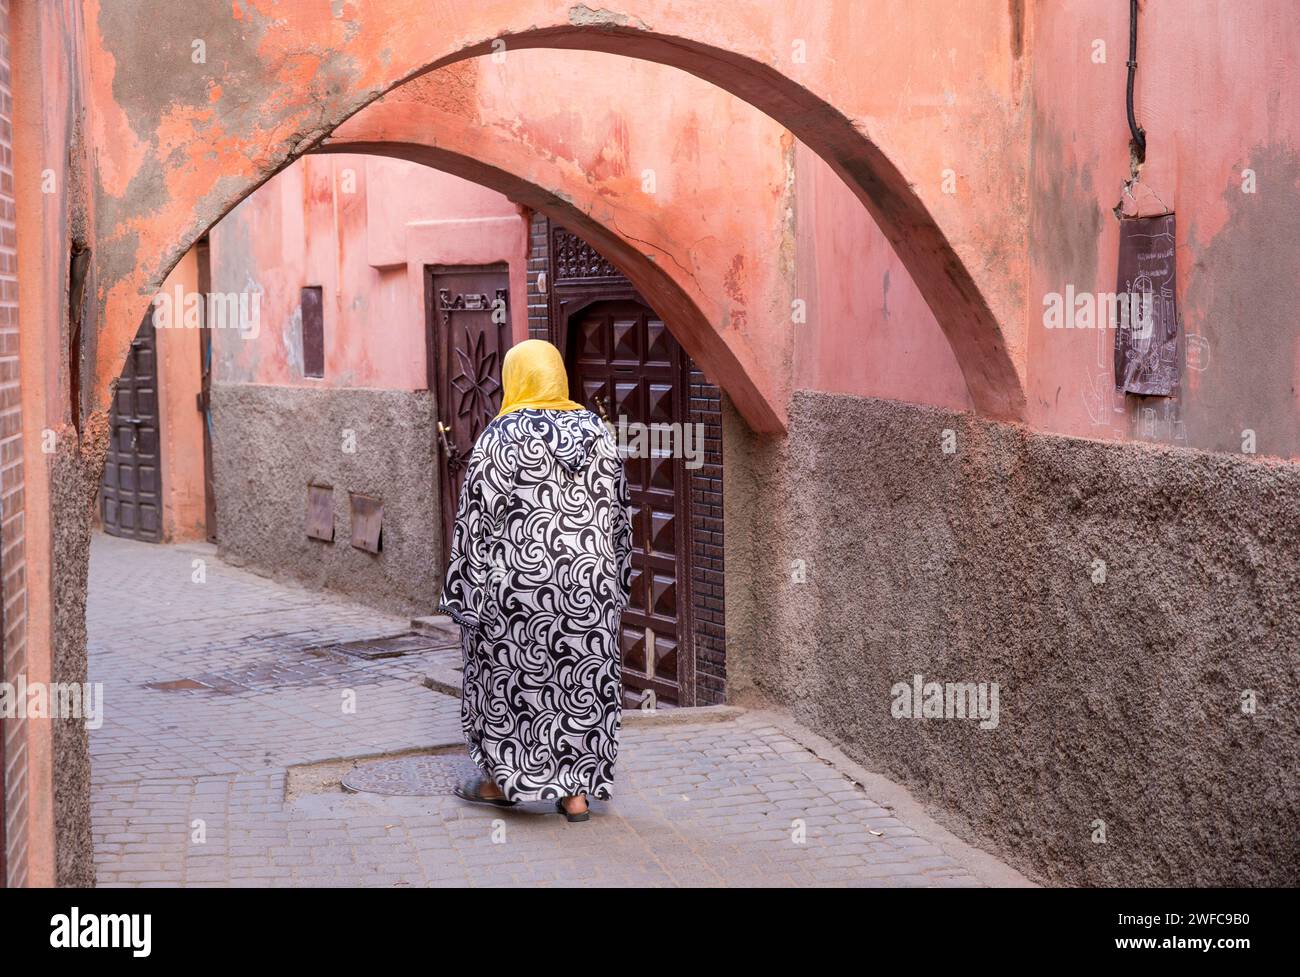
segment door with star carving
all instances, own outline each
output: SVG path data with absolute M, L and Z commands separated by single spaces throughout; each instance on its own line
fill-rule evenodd
M 468 458 L 480 433 L 501 408 L 501 361 L 512 342 L 508 299 L 509 277 L 506 264 L 487 266 L 431 266 L 426 269 L 426 306 L 429 388 L 435 392 L 439 430 L 433 432 L 438 442 L 444 568 L 448 559 L 451 534 Z

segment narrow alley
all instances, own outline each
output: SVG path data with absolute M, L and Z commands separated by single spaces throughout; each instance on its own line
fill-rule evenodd
M 371 657 L 320 648 L 409 632 L 412 622 L 229 566 L 207 544 L 157 545 L 97 534 L 93 541 L 88 614 L 90 682 L 103 683 L 105 722 L 91 733 L 95 859 L 100 886 L 454 886 L 537 885 L 676 886 L 822 885 L 959 887 L 1027 884 L 1023 876 L 932 823 L 900 788 L 882 783 L 780 715 L 720 707 L 625 714 L 616 795 L 587 824 L 567 825 L 544 804 L 504 811 L 468 806 L 449 794 L 451 784 L 468 773 L 452 688 L 460 653 L 435 628 L 396 657 Z M 383 790 L 438 790 L 424 795 L 346 791 L 339 780 L 368 771 L 356 761 L 391 762 L 363 782 Z

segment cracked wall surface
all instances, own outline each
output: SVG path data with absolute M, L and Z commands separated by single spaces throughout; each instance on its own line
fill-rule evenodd
M 961 22 L 940 15 L 940 0 L 919 0 L 906 18 L 884 0 L 816 9 L 748 0 L 724 5 L 675 4 L 666 0 L 636 0 L 594 23 L 573 15 L 573 4 L 538 1 L 438 8 L 413 0 L 345 6 L 335 18 L 307 5 L 271 5 L 255 0 L 217 7 L 151 2 L 111 5 L 87 3 L 88 90 L 96 158 L 95 227 L 100 246 L 97 293 L 106 329 L 95 365 L 94 395 L 101 404 L 147 298 L 186 248 L 240 198 L 398 82 L 467 57 L 535 47 L 584 48 L 669 64 L 736 94 L 777 120 L 822 157 L 878 223 L 923 292 L 963 366 L 974 402 L 994 416 L 1020 416 L 1024 402 L 1019 366 L 1023 214 L 993 224 L 919 177 L 962 159 L 966 186 L 1002 213 L 1017 215 L 1012 204 L 1024 182 L 1026 125 L 1015 107 L 1024 90 L 1023 72 L 1000 69 L 1020 56 L 1014 10 Z M 781 431 L 784 406 L 780 378 L 787 362 L 782 345 L 750 341 L 750 320 L 702 324 L 693 356 L 734 398 L 756 430 Z M 918 46 L 950 52 L 927 69 L 931 91 L 913 93 L 908 68 Z M 971 84 L 978 93 L 953 114 L 943 94 Z M 161 42 L 143 43 L 133 24 L 147 18 Z M 815 57 L 794 58 L 794 40 L 812 43 Z M 214 57 L 196 62 L 197 43 L 211 40 Z M 160 72 L 180 75 L 164 92 L 154 82 Z M 638 262 L 637 249 L 625 246 L 627 264 Z M 1000 256 L 994 263 L 978 257 L 991 249 Z M 566 187 L 547 190 L 557 200 Z

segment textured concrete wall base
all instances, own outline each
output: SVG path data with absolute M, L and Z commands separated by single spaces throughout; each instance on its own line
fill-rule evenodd
M 1049 436 L 934 408 L 802 392 L 794 398 L 788 439 L 756 439 L 728 412 L 727 457 L 728 566 L 753 570 L 728 582 L 729 675 L 735 700 L 774 701 L 863 763 L 896 777 L 955 817 L 961 832 L 1049 884 L 1300 884 L 1300 698 L 1300 466 L 1244 457 Z M 891 688 L 918 674 L 928 681 L 999 683 L 999 723 L 989 730 L 970 719 L 893 719 Z M 1241 708 L 1248 690 L 1258 703 L 1253 716 Z M 944 431 L 955 437 L 955 452 L 943 452 Z
M 429 614 L 435 609 L 442 575 L 433 398 L 429 392 L 364 389 L 319 389 L 262 385 L 216 384 L 212 392 L 219 553 L 223 558 L 272 574 L 287 576 L 309 586 L 346 594 L 373 607 L 401 614 Z M 349 491 L 381 498 L 384 505 L 382 553 L 375 555 L 351 546 Z M 334 486 L 335 542 L 308 539 L 304 528 L 308 482 Z M 344 451 L 348 431 L 354 432 L 355 452 Z
M 106 445 L 107 417 L 96 413 L 87 424 L 80 448 L 73 436 L 58 438 L 59 450 L 51 457 L 51 524 L 53 528 L 51 596 L 54 608 L 51 683 L 87 683 L 86 597 L 92 512 L 99 488 Z M 53 770 L 55 851 L 55 884 L 60 887 L 89 887 L 95 884 L 94 854 L 91 815 L 91 768 L 88 731 L 83 720 L 71 718 L 52 719 L 54 766 Z M 111 702 L 105 705 L 111 717 Z

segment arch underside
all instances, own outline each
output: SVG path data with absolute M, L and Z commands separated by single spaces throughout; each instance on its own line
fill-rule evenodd
M 1021 377 L 988 295 L 978 282 L 893 156 L 853 120 L 869 116 L 846 81 L 831 70 L 796 80 L 767 63 L 772 45 L 753 29 L 772 20 L 770 5 L 745 2 L 688 11 L 665 1 L 626 4 L 641 11 L 613 14 L 539 0 L 459 10 L 440 26 L 426 3 L 398 0 L 358 13 L 352 44 L 340 43 L 337 22 L 324 23 L 305 5 L 276 8 L 275 17 L 250 2 L 242 49 L 230 51 L 218 93 L 168 93 L 149 82 L 150 62 L 97 24 L 89 46 L 113 84 L 92 89 L 90 111 L 129 123 L 134 140 L 102 141 L 98 160 L 96 278 L 101 314 L 91 406 L 103 409 L 146 300 L 193 241 L 261 183 L 307 151 L 371 152 L 415 160 L 494 187 L 521 202 L 563 220 L 621 266 L 641 292 L 680 327 L 687 351 L 727 392 L 751 426 L 760 431 L 782 432 L 789 393 L 787 342 L 751 341 L 742 324 L 703 312 L 676 270 L 656 266 L 633 241 L 569 202 L 564 186 L 546 188 L 482 159 L 470 160 L 427 140 L 329 140 L 330 134 L 377 98 L 416 77 L 492 51 L 495 40 L 507 47 L 598 50 L 677 67 L 720 87 L 770 115 L 826 160 L 872 215 L 915 281 L 951 344 L 978 411 L 997 418 L 1018 419 L 1024 407 Z M 937 201 L 965 241 L 972 237 L 957 206 Z M 117 104 L 117 94 L 135 79 L 131 105 Z M 175 18 L 174 7 L 158 5 L 160 22 Z M 248 101 L 265 102 L 258 113 L 246 110 Z M 918 39 L 934 26 L 917 23 Z M 314 72 L 303 71 L 303 58 L 312 59 Z M 982 39 L 952 39 L 969 46 Z M 837 34 L 832 44 L 853 40 Z M 228 97 L 237 107 L 222 111 Z
M 381 155 L 422 164 L 488 187 L 555 220 L 581 236 L 621 270 L 660 315 L 673 324 L 675 337 L 698 364 L 720 384 L 753 429 L 776 434 L 785 430 L 784 411 L 778 415 L 754 378 L 761 376 L 762 366 L 740 358 L 747 352 L 742 345 L 740 351 L 722 341 L 721 336 L 678 282 L 632 243 L 569 202 L 536 185 L 477 159 L 433 146 L 393 142 L 328 141 L 312 152 Z M 746 376 L 750 382 L 738 382 Z

